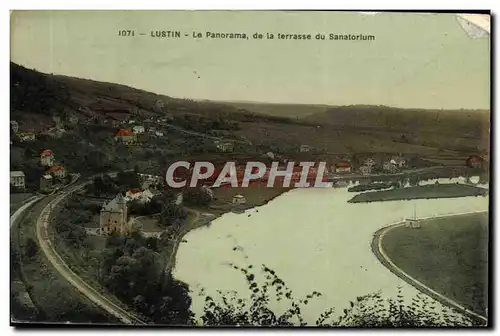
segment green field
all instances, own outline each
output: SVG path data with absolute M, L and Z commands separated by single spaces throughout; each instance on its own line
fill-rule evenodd
M 488 216 L 485 212 L 430 220 L 423 222 L 421 229 L 410 229 L 403 227 L 398 227 L 387 232 L 382 241 L 383 248 L 390 259 L 399 267 L 408 274 L 441 294 L 457 302 L 475 312 L 484 315 L 487 307 L 488 248 Z
M 488 195 L 488 190 L 468 185 L 454 184 L 437 184 L 435 185 L 428 185 L 404 188 L 397 188 L 389 190 L 362 193 L 355 196 L 347 202 L 352 203 L 401 200 L 420 199 L 445 198 L 473 196 L 484 196 Z

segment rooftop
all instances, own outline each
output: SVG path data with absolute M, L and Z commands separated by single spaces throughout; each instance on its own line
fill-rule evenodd
M 23 177 L 25 176 L 24 172 L 20 171 L 11 171 L 10 174 L 11 177 Z

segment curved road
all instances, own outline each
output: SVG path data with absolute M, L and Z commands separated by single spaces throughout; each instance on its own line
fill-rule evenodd
M 90 180 L 74 186 L 68 187 L 59 192 L 59 194 L 44 207 L 36 223 L 36 234 L 39 245 L 44 254 L 55 269 L 72 285 L 93 302 L 126 324 L 147 324 L 135 315 L 127 311 L 111 301 L 88 284 L 74 272 L 69 267 L 57 252 L 49 238 L 48 227 L 52 210 L 54 207 L 68 196 L 84 187 L 92 181 Z M 17 220 L 21 214 L 33 204 L 46 196 L 40 196 L 24 205 L 15 212 L 11 217 L 11 224 Z
M 488 321 L 487 317 L 478 314 L 466 308 L 457 302 L 437 292 L 416 279 L 408 274 L 396 265 L 389 257 L 384 250 L 382 244 L 384 236 L 390 231 L 398 227 L 405 225 L 405 221 L 401 223 L 392 224 L 379 230 L 374 234 L 374 238 L 372 242 L 372 250 L 381 263 L 396 275 L 420 291 L 424 293 L 445 305 L 456 309 L 461 312 L 481 320 L 487 323 Z M 476 211 L 474 212 L 469 212 L 450 215 L 440 216 L 441 218 L 458 216 L 473 213 L 484 213 L 484 211 Z M 424 220 L 428 218 L 420 218 Z M 433 217 L 434 220 L 437 217 Z

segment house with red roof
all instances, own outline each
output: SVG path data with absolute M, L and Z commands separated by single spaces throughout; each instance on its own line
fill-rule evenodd
M 55 176 L 56 178 L 61 179 L 65 178 L 67 176 L 67 172 L 65 167 L 61 165 L 54 165 L 47 170 L 47 173 L 49 173 Z
M 55 161 L 55 157 L 53 151 L 49 149 L 45 149 L 47 150 L 42 151 L 40 155 L 40 162 L 42 166 L 50 167 L 54 165 Z
M 352 171 L 352 166 L 349 161 L 344 160 L 338 162 L 333 165 L 333 169 L 335 173 L 351 173 Z
M 136 142 L 137 140 L 137 136 L 132 129 L 120 129 L 115 133 L 114 137 L 115 141 L 118 141 L 127 144 L 131 144 Z

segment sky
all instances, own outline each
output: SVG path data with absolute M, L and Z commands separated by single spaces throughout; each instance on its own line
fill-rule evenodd
M 349 12 L 250 11 L 246 12 L 228 11 L 16 11 L 11 14 L 11 61 L 39 71 L 123 84 L 172 97 L 234 101 L 259 101 L 263 102 L 343 105 L 364 104 L 414 108 L 463 109 L 490 109 L 490 36 L 475 39 L 468 36 L 453 14 L 383 13 L 371 15 Z M 311 34 L 312 40 L 253 39 L 252 34 L 256 33 Z M 206 32 L 247 33 L 249 40 L 193 38 L 193 32 L 200 32 L 204 37 Z M 374 41 L 337 41 L 328 39 L 329 34 L 361 34 L 376 36 Z M 181 31 L 182 37 L 177 39 L 151 37 L 151 33 L 158 30 Z M 118 36 L 118 31 L 124 29 L 135 30 L 135 36 Z M 317 33 L 326 34 L 326 40 L 313 39 Z

